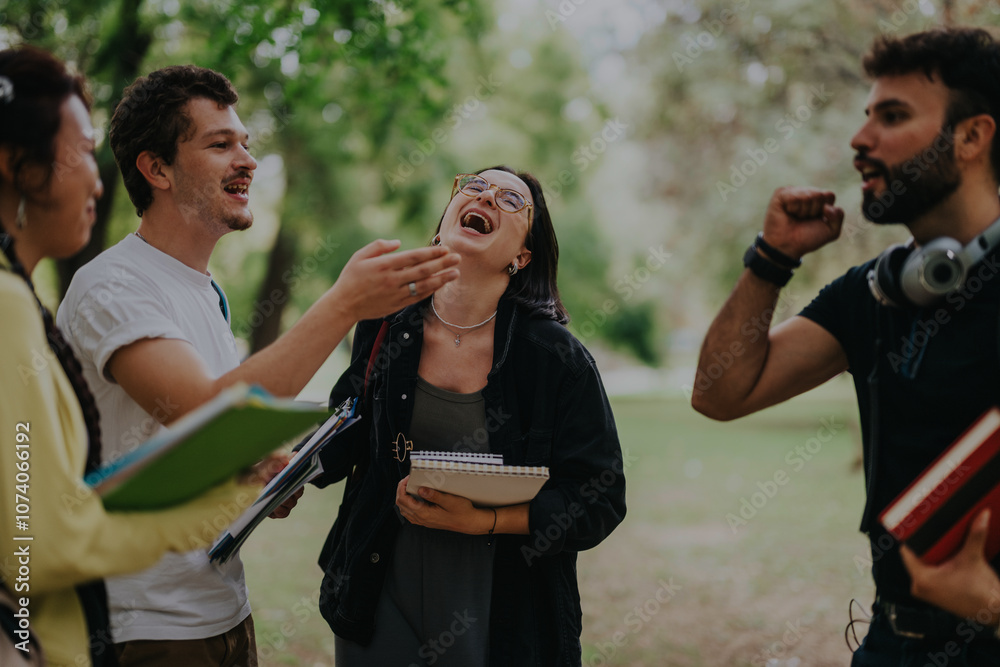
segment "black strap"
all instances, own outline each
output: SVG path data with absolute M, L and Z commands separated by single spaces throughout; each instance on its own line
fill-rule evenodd
M 799 268 L 802 263 L 801 259 L 795 259 L 780 251 L 765 241 L 763 232 L 759 232 L 756 239 L 755 244 L 765 255 L 774 262 L 783 266 L 789 269 Z
M 371 411 L 368 404 L 368 388 L 369 380 L 377 358 L 380 352 L 390 324 L 387 320 L 383 320 L 382 324 L 377 334 L 366 368 L 361 399 L 361 409 L 362 415 L 366 413 L 370 415 Z M 356 481 L 362 477 L 366 470 L 369 460 L 369 456 L 360 456 L 351 475 L 352 481 Z
M 780 287 L 784 287 L 789 281 L 793 275 L 793 270 L 783 267 L 766 258 L 759 253 L 757 245 L 750 245 L 743 257 L 743 265 L 758 277 L 766 281 L 774 284 Z
M 118 661 L 110 631 L 110 620 L 106 589 L 103 579 L 93 582 L 77 586 L 76 591 L 87 622 L 91 656 L 93 667 L 118 667 Z

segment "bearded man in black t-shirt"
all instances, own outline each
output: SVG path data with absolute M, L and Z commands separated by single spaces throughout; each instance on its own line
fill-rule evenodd
M 832 192 L 810 188 L 778 188 L 768 206 L 762 232 L 743 258 L 746 269 L 705 336 L 692 398 L 693 407 L 709 417 L 727 421 L 771 406 L 808 390 L 845 371 L 852 373 L 858 397 L 864 443 L 867 501 L 861 527 L 871 540 L 877 597 L 869 633 L 852 660 L 853 667 L 900 665 L 1000 665 L 1000 581 L 996 573 L 1000 558 L 989 564 L 983 556 L 988 516 L 977 517 L 960 553 L 939 566 L 927 566 L 894 540 L 879 523 L 876 516 L 987 408 L 1000 400 L 998 344 L 1000 337 L 1000 200 L 1000 44 L 985 31 L 954 27 L 877 41 L 863 63 L 872 83 L 864 123 L 850 143 L 862 178 L 863 214 L 875 224 L 905 224 L 914 238 L 834 280 L 804 311 L 761 336 L 748 322 L 771 320 L 780 291 L 804 256 L 838 238 L 844 217 Z M 733 358 L 733 364 L 720 375 L 716 358 Z

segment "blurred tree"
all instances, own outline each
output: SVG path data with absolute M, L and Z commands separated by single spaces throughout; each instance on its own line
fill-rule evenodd
M 244 100 L 240 110 L 254 109 L 255 144 L 284 153 L 286 148 L 295 171 L 312 177 L 290 179 L 289 208 L 299 214 L 285 221 L 271 251 L 256 303 L 271 304 L 259 325 L 247 328 L 255 351 L 275 338 L 288 294 L 289 273 L 299 250 L 294 242 L 316 220 L 346 207 L 331 184 L 340 168 L 362 154 L 365 146 L 384 147 L 391 132 L 406 134 L 419 128 L 428 117 L 443 114 L 448 105 L 448 84 L 439 73 L 455 39 L 475 39 L 484 26 L 484 11 L 476 0 L 412 2 L 405 8 L 392 3 L 355 0 L 321 11 L 306 2 L 260 4 L 126 0 L 60 3 L 51 0 L 5 1 L 0 5 L 7 42 L 28 41 L 54 52 L 89 76 L 95 91 L 95 118 L 107 120 L 125 85 L 142 72 L 172 62 L 189 61 L 224 72 L 234 81 Z M 59 264 L 63 292 L 76 269 L 103 249 L 119 178 L 107 141 L 101 146 L 99 160 L 106 193 L 100 204 L 91 243 L 79 256 Z M 343 104 L 329 103 L 331 90 Z M 329 126 L 344 117 L 333 133 Z
M 94 83 L 95 109 L 101 117 L 116 105 L 125 86 L 135 78 L 152 43 L 154 22 L 140 20 L 141 0 L 126 0 L 84 3 L 63 3 L 50 0 L 0 0 L 0 15 L 7 40 L 20 39 L 48 49 L 67 62 L 72 63 Z M 91 239 L 87 246 L 74 257 L 59 262 L 60 293 L 64 293 L 75 270 L 97 255 L 104 247 L 105 233 L 120 179 L 109 145 L 105 142 L 99 148 L 97 157 L 101 178 L 105 187 L 105 195 L 97 204 L 97 219 Z
M 403 4 L 382 0 L 350 0 L 331 6 L 306 1 L 251 3 L 163 0 L 93 0 L 87 3 L 0 0 L 4 42 L 29 41 L 55 52 L 87 75 L 95 91 L 95 123 L 106 122 L 124 87 L 139 74 L 172 63 L 191 62 L 226 73 L 241 93 L 240 113 L 250 130 L 256 155 L 281 155 L 276 177 L 285 181 L 276 234 L 264 249 L 239 246 L 239 252 L 216 252 L 212 270 L 224 280 L 233 302 L 234 331 L 256 351 L 279 335 L 282 320 L 294 319 L 334 279 L 352 250 L 376 235 L 402 235 L 408 244 L 426 242 L 445 202 L 453 174 L 498 163 L 529 167 L 545 184 L 564 248 L 561 285 L 570 314 L 586 314 L 615 293 L 607 282 L 609 248 L 586 201 L 577 195 L 593 171 L 578 155 L 604 127 L 610 115 L 593 94 L 592 84 L 580 63 L 579 44 L 536 20 L 496 20 L 504 6 L 477 0 L 414 0 Z M 98 152 L 106 190 L 90 245 L 80 256 L 59 265 L 60 287 L 64 290 L 77 267 L 134 226 L 134 214 L 117 186 L 120 180 L 106 141 Z M 610 326 L 594 327 L 594 336 L 633 342 L 624 346 L 649 361 L 656 328 L 638 304 L 619 304 L 650 326 L 623 338 Z M 567 115 L 568 106 L 591 107 L 592 113 Z
M 708 0 L 676 3 L 659 30 L 647 34 L 629 59 L 634 72 L 651 78 L 655 92 L 641 112 L 642 135 L 649 148 L 649 188 L 678 212 L 670 222 L 678 257 L 686 258 L 690 274 L 709 277 L 672 306 L 681 319 L 707 296 L 714 303 L 743 270 L 738 258 L 759 228 L 766 203 L 775 187 L 791 184 L 813 184 L 842 193 L 838 200 L 848 213 L 841 240 L 810 257 L 787 291 L 792 297 L 815 289 L 843 271 L 844 266 L 869 259 L 906 231 L 875 227 L 861 218 L 859 180 L 851 165 L 850 138 L 860 125 L 868 87 L 859 59 L 879 34 L 906 34 L 946 23 L 996 25 L 999 3 L 919 0 L 846 0 L 820 4 L 797 0 L 779 0 L 763 5 L 746 0 Z M 797 313 L 798 307 L 789 307 L 784 315 Z

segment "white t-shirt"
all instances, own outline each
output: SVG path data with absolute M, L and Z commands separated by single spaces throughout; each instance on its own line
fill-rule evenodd
M 188 341 L 200 355 L 213 377 L 219 377 L 238 365 L 239 359 L 228 316 L 228 303 L 209 275 L 194 270 L 131 234 L 77 271 L 58 311 L 56 322 L 78 357 L 101 414 L 102 455 L 105 462 L 132 450 L 163 427 L 108 376 L 106 364 L 116 350 L 143 338 L 168 338 Z M 154 567 L 136 574 L 106 579 L 114 641 L 202 639 L 229 631 L 251 613 L 242 564 L 237 557 L 222 566 L 210 562 L 204 549 L 181 554 L 168 554 Z M 168 415 L 176 406 L 168 395 L 157 400 L 158 417 Z

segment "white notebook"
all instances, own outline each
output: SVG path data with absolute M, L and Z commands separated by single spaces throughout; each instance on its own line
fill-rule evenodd
M 415 497 L 420 487 L 426 487 L 464 497 L 481 507 L 497 507 L 529 502 L 549 478 L 548 468 L 543 466 L 515 466 L 503 465 L 503 456 L 496 454 L 481 454 L 465 452 L 430 451 L 413 451 L 411 455 L 410 479 L 406 490 Z

